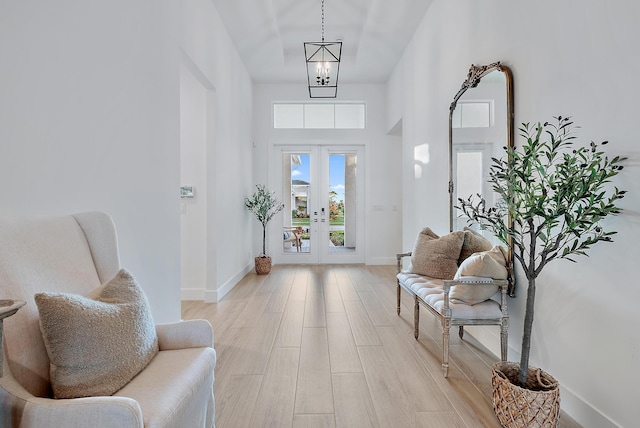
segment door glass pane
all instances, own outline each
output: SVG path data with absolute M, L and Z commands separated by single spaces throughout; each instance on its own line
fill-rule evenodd
M 329 226 L 328 235 L 329 252 L 354 252 L 356 248 L 356 154 L 329 154 Z
M 287 253 L 310 253 L 310 214 L 309 210 L 310 182 L 310 155 L 306 153 L 284 153 L 283 158 L 283 191 L 284 199 L 285 208 L 283 217 L 284 221 L 283 228 L 283 250 Z
M 458 198 L 462 198 L 467 199 L 470 195 L 477 199 L 477 195 L 483 196 L 483 153 L 480 151 L 459 151 L 456 155 L 456 191 L 455 200 L 457 204 Z M 458 218 L 454 218 L 454 230 L 461 230 L 467 223 L 467 218 L 462 216 Z

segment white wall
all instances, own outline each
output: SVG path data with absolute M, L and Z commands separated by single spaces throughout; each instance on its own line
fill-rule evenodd
M 622 202 L 624 214 L 607 221 L 608 225 L 619 232 L 613 244 L 600 244 L 576 264 L 559 260 L 547 266 L 539 279 L 531 363 L 548 371 L 561 382 L 562 408 L 585 427 L 636 426 L 640 416 L 637 400 L 640 375 L 637 369 L 640 349 L 640 313 L 635 306 L 640 299 L 634 267 L 639 258 L 638 235 L 640 200 L 635 184 L 640 178 L 637 131 L 637 104 L 640 94 L 636 81 L 640 71 L 640 59 L 636 54 L 640 31 L 636 21 L 640 14 L 640 4 L 632 2 L 562 1 L 517 2 L 461 0 L 457 1 L 435 0 L 417 32 L 389 84 L 389 97 L 403 97 L 403 175 L 404 247 L 412 245 L 416 232 L 426 224 L 439 231 L 447 230 L 447 117 L 449 104 L 462 83 L 471 64 L 486 64 L 500 59 L 514 72 L 516 125 L 525 121 L 545 121 L 556 115 L 571 115 L 580 126 L 579 135 L 582 142 L 610 140 L 607 151 L 631 158 L 614 184 L 631 192 Z M 524 278 L 520 271 L 518 297 L 510 302 L 510 360 L 517 360 L 520 346 L 524 305 Z M 413 173 L 414 146 L 429 144 L 429 160 L 418 180 Z
M 312 140 L 332 141 L 338 145 L 353 141 L 364 142 L 366 151 L 365 186 L 366 245 L 365 254 L 366 264 L 395 264 L 395 254 L 402 250 L 401 243 L 401 148 L 399 137 L 387 135 L 386 85 L 339 85 L 337 101 L 366 101 L 367 117 L 367 128 L 363 130 L 274 129 L 272 121 L 272 103 L 278 101 L 310 102 L 304 74 L 301 74 L 301 84 L 254 84 L 254 141 L 256 146 L 253 153 L 254 179 L 256 184 L 267 184 L 271 170 L 267 160 L 272 158 L 268 150 L 270 144 L 292 141 L 302 144 Z M 259 254 L 261 245 L 261 225 L 253 219 L 254 254 Z
M 179 207 L 177 191 L 179 185 L 178 142 L 179 98 L 178 10 L 176 2 L 164 0 L 115 0 L 104 2 L 30 0 L 0 3 L 0 183 L 1 215 L 48 215 L 100 210 L 111 214 L 118 228 L 121 263 L 134 274 L 148 295 L 156 322 L 174 321 L 180 319 L 179 288 Z
M 387 129 L 392 130 L 396 127 L 401 126 L 404 109 L 404 103 L 403 78 L 404 77 L 403 66 L 404 62 L 399 62 L 391 76 L 389 78 L 387 84 L 387 107 Z M 401 128 L 398 132 L 394 132 L 395 135 L 401 134 Z
M 201 230 L 200 236 L 206 236 L 206 272 L 196 278 L 184 279 L 190 283 L 183 284 L 183 298 L 217 301 L 252 268 L 251 236 L 246 231 L 250 229 L 250 218 L 244 207 L 244 199 L 252 190 L 252 142 L 251 137 L 252 115 L 252 90 L 251 81 L 241 61 L 215 8 L 210 0 L 182 0 L 181 5 L 182 30 L 181 34 L 182 64 L 206 92 L 206 138 L 204 182 L 188 183 L 206 191 L 188 204 L 185 209 L 205 211 L 206 230 Z M 184 238 L 183 247 L 202 249 L 203 245 L 196 233 Z M 184 125 L 189 127 L 189 119 L 185 118 Z M 201 176 L 192 178 L 197 181 L 204 180 Z

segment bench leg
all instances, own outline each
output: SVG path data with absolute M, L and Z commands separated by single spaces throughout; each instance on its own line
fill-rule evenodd
M 508 322 L 507 318 L 502 320 L 501 329 L 501 360 L 503 361 L 507 361 L 508 347 Z
M 463 339 L 464 333 L 464 326 L 460 325 L 462 326 L 459 326 L 459 332 L 458 332 L 460 339 Z
M 451 321 L 447 318 L 442 319 L 443 334 L 443 360 L 442 364 L 443 374 L 446 379 L 448 377 L 449 363 L 449 353 L 450 333 Z
M 416 295 L 414 299 L 414 336 L 416 340 L 418 339 L 419 335 L 419 305 L 418 296 Z
M 400 315 L 401 307 L 401 287 L 399 283 L 397 285 L 397 315 Z

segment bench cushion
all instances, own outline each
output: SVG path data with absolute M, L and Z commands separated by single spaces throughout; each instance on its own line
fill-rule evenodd
M 444 316 L 444 281 L 404 271 L 396 275 L 401 284 L 409 289 L 427 304 L 439 312 Z M 476 319 L 480 320 L 493 319 L 498 319 L 502 317 L 500 306 L 495 300 L 487 300 L 474 305 L 450 301 L 450 307 L 452 314 L 451 319 Z M 477 285 L 482 287 L 482 284 Z

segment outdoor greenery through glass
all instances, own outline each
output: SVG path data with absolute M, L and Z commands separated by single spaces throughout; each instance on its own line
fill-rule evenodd
M 328 219 L 329 226 L 334 228 L 328 231 L 329 239 L 334 246 L 342 248 L 345 244 L 345 176 L 346 154 L 329 154 L 329 172 Z M 309 227 L 311 222 L 307 196 L 304 191 L 299 191 L 291 205 L 291 227 L 302 227 L 301 239 L 305 241 L 310 239 Z M 291 161 L 291 187 L 297 186 L 301 187 L 308 186 L 310 182 L 310 156 L 306 153 L 295 154 L 298 158 L 297 162 Z

